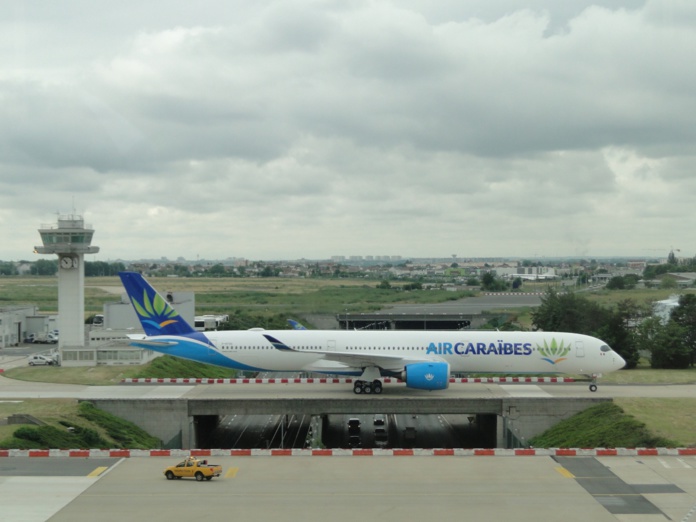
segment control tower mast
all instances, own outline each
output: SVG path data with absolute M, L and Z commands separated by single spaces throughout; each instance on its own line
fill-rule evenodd
M 58 216 L 57 225 L 42 225 L 39 231 L 44 246 L 35 246 L 35 252 L 41 254 L 57 254 L 59 258 L 58 279 L 58 307 L 59 347 L 68 346 L 85 346 L 84 325 L 84 255 L 98 253 L 99 247 L 91 246 L 94 230 L 89 226 L 84 224 L 83 216 L 73 215 Z

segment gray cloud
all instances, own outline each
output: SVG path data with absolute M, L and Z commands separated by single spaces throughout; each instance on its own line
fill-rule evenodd
M 336 254 L 425 256 L 474 255 L 635 255 L 681 242 L 687 255 L 691 234 L 687 218 L 692 208 L 696 72 L 690 66 L 696 46 L 696 7 L 685 1 L 529 1 L 523 10 L 513 1 L 440 2 L 425 7 L 421 2 L 222 2 L 207 0 L 200 2 L 119 3 L 104 13 L 90 2 L 0 6 L 0 30 L 9 37 L 0 46 L 0 224 L 4 233 L 0 259 L 29 258 L 39 224 L 55 220 L 55 212 L 82 211 L 97 230 L 94 242 L 102 247 L 100 258 L 176 257 L 323 258 Z

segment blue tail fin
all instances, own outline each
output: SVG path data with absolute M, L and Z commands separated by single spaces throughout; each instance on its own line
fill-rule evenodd
M 197 333 L 178 313 L 139 273 L 131 272 L 120 272 L 119 275 L 144 330 L 147 336 L 168 335 L 184 336 Z
M 300 323 L 296 321 L 291 319 L 287 319 L 287 321 L 292 328 L 296 330 L 306 330 L 306 327 Z

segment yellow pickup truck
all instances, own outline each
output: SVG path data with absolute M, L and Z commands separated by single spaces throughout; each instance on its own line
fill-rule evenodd
M 175 465 L 167 467 L 164 471 L 164 475 L 168 480 L 179 479 L 186 477 L 191 477 L 196 479 L 197 481 L 210 480 L 214 477 L 219 477 L 222 473 L 222 468 L 220 465 L 208 464 L 206 460 L 199 459 L 194 457 L 187 457 L 185 460 Z

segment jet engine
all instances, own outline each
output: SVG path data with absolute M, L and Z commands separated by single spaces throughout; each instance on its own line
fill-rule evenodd
M 445 362 L 424 362 L 406 365 L 404 370 L 401 374 L 401 380 L 405 382 L 407 387 L 419 389 L 432 390 L 439 390 L 446 389 L 449 384 L 449 364 Z

